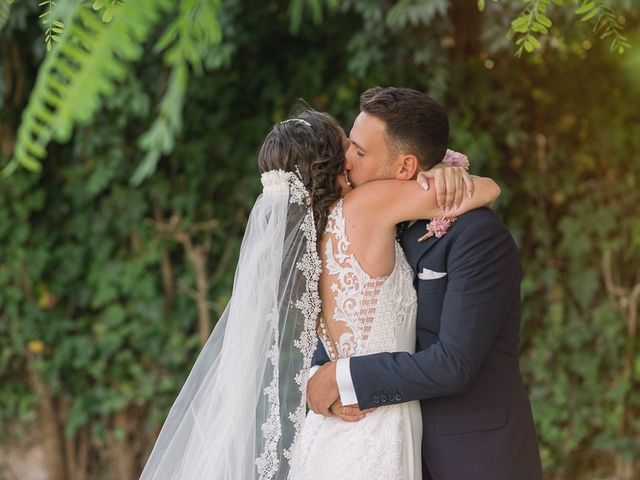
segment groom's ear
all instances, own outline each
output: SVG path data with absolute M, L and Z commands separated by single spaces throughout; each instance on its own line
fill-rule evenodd
M 419 163 L 417 157 L 414 155 L 406 154 L 408 155 L 401 155 L 398 162 L 396 163 L 397 167 L 395 174 L 395 178 L 399 180 L 411 180 L 415 178 L 419 170 Z

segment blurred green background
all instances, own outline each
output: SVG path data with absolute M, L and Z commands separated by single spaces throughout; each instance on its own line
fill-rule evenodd
M 247 215 L 260 190 L 255 153 L 272 124 L 285 118 L 298 99 L 336 116 L 348 131 L 358 109 L 359 93 L 374 85 L 407 86 L 428 92 L 448 109 L 452 127 L 451 148 L 468 153 L 474 173 L 492 176 L 504 189 L 496 208 L 516 238 L 524 265 L 521 365 L 531 396 L 547 480 L 640 479 L 640 352 L 638 322 L 640 291 L 640 2 L 633 0 L 506 0 L 481 2 L 457 0 L 161 0 L 36 2 L 0 0 L 0 307 L 0 479 L 136 479 L 170 405 L 229 296 L 238 248 Z

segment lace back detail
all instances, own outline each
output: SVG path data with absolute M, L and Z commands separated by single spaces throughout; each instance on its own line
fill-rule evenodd
M 337 203 L 329 215 L 325 232 L 323 250 L 324 269 L 319 286 L 323 292 L 323 314 L 320 321 L 319 333 L 332 360 L 361 354 L 366 351 L 370 335 L 379 310 L 383 288 L 390 276 L 380 277 L 372 277 L 364 271 L 355 257 L 349 250 L 350 244 L 346 235 L 345 219 L 343 212 L 343 202 L 341 198 Z

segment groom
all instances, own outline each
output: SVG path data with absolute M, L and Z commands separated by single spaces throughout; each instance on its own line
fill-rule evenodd
M 522 272 L 515 243 L 505 226 L 490 209 L 482 208 L 461 215 L 444 236 L 418 241 L 426 232 L 426 222 L 419 221 L 399 230 L 398 238 L 415 273 L 414 282 L 418 298 L 416 353 L 398 352 L 347 358 L 331 363 L 320 344 L 314 356 L 314 365 L 321 365 L 309 380 L 307 391 L 309 407 L 317 413 L 331 416 L 330 407 L 339 398 L 343 405 L 357 404 L 361 410 L 420 399 L 423 419 L 423 480 L 542 480 L 537 438 L 528 397 L 519 370 L 520 284 Z M 448 140 L 448 119 L 445 111 L 427 95 L 410 89 L 377 87 L 362 93 L 361 110 L 353 125 L 345 168 L 354 187 L 374 179 L 396 178 L 398 164 L 416 171 L 430 169 L 441 160 L 433 152 L 443 152 Z

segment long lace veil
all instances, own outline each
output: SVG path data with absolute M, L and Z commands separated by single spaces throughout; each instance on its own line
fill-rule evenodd
M 203 349 L 169 413 L 141 476 L 141 480 L 162 479 L 215 480 L 286 479 L 289 471 L 289 462 L 305 417 L 307 373 L 316 343 L 315 324 L 321 308 L 317 285 L 321 266 L 316 249 L 316 231 L 308 193 L 296 173 L 274 170 L 262 174 L 263 191 L 253 207 L 242 243 L 230 301 Z

